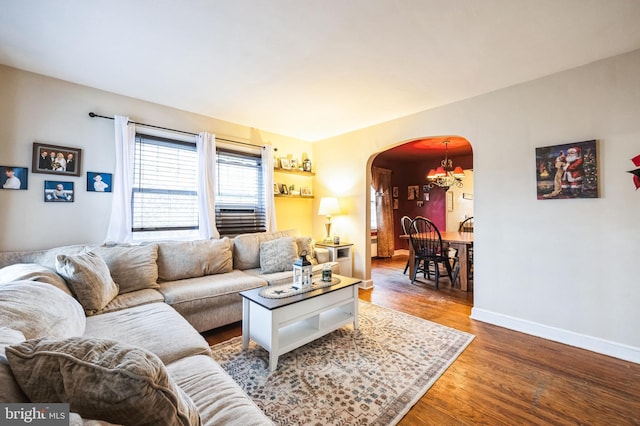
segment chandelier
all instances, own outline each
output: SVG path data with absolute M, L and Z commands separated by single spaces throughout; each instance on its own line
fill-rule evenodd
M 445 191 L 454 185 L 460 188 L 463 186 L 462 179 L 465 175 L 464 172 L 460 166 L 454 168 L 452 160 L 448 158 L 448 145 L 450 141 L 446 140 L 442 142 L 445 144 L 445 158 L 441 161 L 441 165 L 435 169 L 431 169 L 428 173 L 427 178 L 429 187 L 437 186 L 445 189 Z

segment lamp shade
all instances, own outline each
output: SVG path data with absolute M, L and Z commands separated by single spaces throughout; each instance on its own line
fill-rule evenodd
M 320 207 L 319 205 L 318 215 L 323 216 L 333 216 L 339 214 L 340 212 L 339 206 L 337 198 L 333 197 L 322 197 L 320 201 Z
M 463 178 L 465 175 L 463 170 L 459 165 L 457 168 L 456 166 L 453 172 L 453 176 L 457 178 Z

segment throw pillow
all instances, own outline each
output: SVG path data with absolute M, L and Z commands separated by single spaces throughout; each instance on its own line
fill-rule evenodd
M 310 237 L 297 237 L 296 242 L 298 249 L 298 256 L 302 256 L 302 253 L 306 253 L 306 257 L 309 262 L 313 265 L 319 264 L 315 256 L 313 239 Z
M 117 296 L 119 289 L 118 285 L 113 281 L 106 263 L 100 256 L 92 252 L 75 255 L 58 255 L 56 262 L 56 268 L 59 274 L 63 276 L 80 302 L 88 316 L 97 314 L 114 298 Z
M 260 262 L 261 272 L 265 274 L 278 272 L 289 271 L 293 269 L 293 264 L 298 258 L 298 247 L 295 241 L 295 237 L 286 237 L 260 243 Z
M 158 271 L 159 281 L 163 282 L 231 272 L 233 267 L 231 244 L 229 238 L 225 237 L 218 240 L 202 240 L 179 242 L 164 242 L 158 243 Z
M 157 356 L 146 350 L 112 340 L 76 337 L 62 340 L 42 339 L 30 340 L 6 348 L 9 364 L 18 383 L 32 402 L 70 403 L 70 410 L 87 419 L 98 419 L 118 424 L 135 425 L 201 425 L 200 417 L 194 404 L 169 376 L 165 367 Z
M 234 269 L 244 270 L 258 268 L 260 267 L 260 243 L 284 237 L 293 237 L 297 235 L 296 230 L 286 230 L 284 231 L 266 232 L 260 233 L 240 234 L 233 239 L 233 265 Z
M 112 278 L 119 286 L 119 293 L 122 294 L 149 288 L 154 289 L 160 288 L 157 283 L 158 275 L 157 259 L 158 257 L 158 246 L 155 244 L 132 246 L 104 246 L 96 247 L 93 251 L 103 258 L 108 267 Z
M 52 285 L 33 281 L 18 281 L 0 285 L 0 326 L 8 327 L 19 331 L 28 339 L 48 336 L 54 338 L 63 338 L 83 335 L 86 325 L 86 318 L 81 305 L 72 297 Z

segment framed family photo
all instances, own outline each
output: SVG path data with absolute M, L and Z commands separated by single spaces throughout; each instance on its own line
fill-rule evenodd
M 32 168 L 32 172 L 37 173 L 46 173 L 59 175 L 76 176 L 80 176 L 81 172 L 82 150 L 78 148 L 73 148 L 53 145 L 44 143 L 34 142 L 33 145 Z
M 0 181 L 1 185 L 0 188 L 4 189 L 23 190 L 28 189 L 28 169 L 24 167 L 4 166 L 0 166 Z
M 87 191 L 92 192 L 112 192 L 112 174 L 108 173 L 100 172 L 87 172 Z
M 74 202 L 74 182 L 50 181 L 44 181 L 44 202 Z

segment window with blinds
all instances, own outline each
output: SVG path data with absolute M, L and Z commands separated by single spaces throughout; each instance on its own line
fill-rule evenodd
M 216 211 L 216 226 L 221 236 L 227 236 L 231 237 L 243 233 L 266 232 L 266 218 L 261 161 L 261 155 L 234 151 L 226 149 L 217 148 L 217 166 Z
M 134 169 L 132 200 L 133 232 L 194 230 L 198 228 L 197 175 L 197 167 L 198 161 L 195 143 L 191 143 L 145 135 L 137 134 L 135 142 Z

